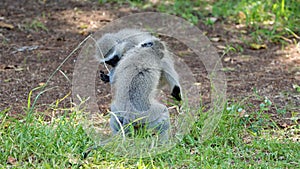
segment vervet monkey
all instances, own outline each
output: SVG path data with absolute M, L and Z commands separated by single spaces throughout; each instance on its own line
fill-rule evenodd
M 110 124 L 113 134 L 117 134 L 121 127 L 125 127 L 125 132 L 128 132 L 127 124 L 134 123 L 133 125 L 146 125 L 147 128 L 154 129 L 158 132 L 162 141 L 167 141 L 169 137 L 169 132 L 170 122 L 169 113 L 167 107 L 155 100 L 156 92 L 159 82 L 166 80 L 171 88 L 171 95 L 175 98 L 180 101 L 182 95 L 178 75 L 174 68 L 172 54 L 167 48 L 164 43 L 149 33 L 134 29 L 123 29 L 116 33 L 111 33 L 103 35 L 97 42 L 97 46 L 96 59 L 101 63 L 105 63 L 113 67 L 108 75 L 101 73 L 101 79 L 105 82 L 110 82 L 115 92 L 111 106 L 111 111 L 116 115 L 117 119 L 113 116 L 110 117 Z M 98 148 L 98 145 L 90 148 L 83 154 L 85 158 L 91 150 Z M 119 125 L 118 121 L 120 122 L 122 126 Z
M 132 123 L 133 126 L 145 126 L 149 129 L 153 129 L 159 133 L 160 139 L 164 141 L 168 140 L 169 134 L 168 132 L 170 124 L 169 113 L 166 106 L 158 102 L 155 98 L 157 89 L 163 70 L 164 63 L 162 61 L 166 53 L 164 44 L 158 39 L 152 39 L 152 42 L 147 41 L 143 42 L 126 52 L 115 68 L 112 86 L 115 92 L 111 106 L 111 110 L 116 116 L 111 116 L 110 120 L 110 124 L 113 134 L 115 134 L 119 131 L 121 127 L 125 128 L 125 132 L 128 133 L 128 127 L 125 127 Z M 170 78 L 168 73 L 166 78 Z M 120 122 L 122 126 L 119 125 L 118 121 Z
M 139 30 L 135 29 L 123 29 L 116 33 L 112 34 L 111 33 L 107 34 L 106 34 L 97 41 L 97 45 L 100 47 L 97 50 L 96 55 L 96 59 L 100 61 L 100 63 L 105 63 L 113 67 L 112 68 L 107 76 L 102 70 L 101 73 L 101 80 L 105 82 L 109 82 L 112 83 L 112 81 L 111 80 L 114 72 L 114 68 L 115 68 L 122 57 L 124 53 L 125 53 L 129 50 L 137 45 L 146 39 L 150 40 L 154 38 L 149 32 L 143 32 Z M 99 53 L 99 50 L 103 50 L 101 51 Z
M 135 47 L 142 42 L 146 42 L 138 47 L 148 47 L 152 45 L 154 40 L 159 40 L 148 32 L 143 32 L 139 30 L 133 29 L 124 29 L 114 34 L 107 34 L 98 40 L 97 44 L 102 51 L 104 59 L 98 56 L 102 53 L 97 52 L 96 57 L 101 63 L 105 62 L 113 67 L 108 75 L 104 74 L 104 72 L 101 72 L 101 81 L 113 83 L 112 81 L 114 74 L 115 68 L 126 52 Z M 165 80 L 167 81 L 171 89 L 171 95 L 176 99 L 180 101 L 181 99 L 181 90 L 179 82 L 179 78 L 174 68 L 173 58 L 171 57 L 172 53 L 167 50 L 165 45 L 163 43 L 164 49 L 164 55 L 161 60 L 163 71 L 162 81 Z

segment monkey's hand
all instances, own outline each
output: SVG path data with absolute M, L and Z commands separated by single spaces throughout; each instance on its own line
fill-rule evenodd
M 180 87 L 178 86 L 174 86 L 174 87 L 171 94 L 176 100 L 181 101 Z
M 111 81 L 110 80 L 110 79 L 108 75 L 107 75 L 102 71 L 100 71 L 100 77 L 102 81 L 106 83 Z

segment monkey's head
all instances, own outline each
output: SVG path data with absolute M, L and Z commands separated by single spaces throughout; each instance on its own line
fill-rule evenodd
M 96 43 L 96 57 L 101 61 L 99 62 L 104 62 L 105 60 L 101 58 L 106 58 L 107 55 L 112 52 L 112 48 L 116 45 L 119 39 L 118 37 L 113 34 L 108 33 L 101 37 Z
M 118 32 L 113 34 L 106 34 L 99 40 L 101 44 L 101 48 L 103 51 L 103 57 L 101 57 L 105 59 L 101 59 L 101 63 L 105 63 L 110 65 L 113 67 L 117 66 L 118 62 L 119 62 L 126 52 L 133 48 L 141 42 L 146 40 L 147 41 L 152 41 L 153 37 L 149 32 L 145 32 L 135 29 L 123 29 Z
M 154 38 L 150 40 L 147 40 L 141 43 L 140 46 L 140 47 L 144 48 L 148 48 L 152 50 L 155 54 L 155 56 L 158 56 L 160 60 L 161 59 L 164 57 L 165 45 L 163 42 L 156 38 Z
M 124 54 L 135 46 L 132 42 L 128 41 L 123 41 L 119 42 L 111 48 L 105 56 L 105 59 L 102 61 L 112 66 L 113 67 L 117 66 L 118 63 L 124 55 Z

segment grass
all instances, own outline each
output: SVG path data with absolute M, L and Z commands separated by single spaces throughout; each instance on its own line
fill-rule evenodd
M 248 1 L 244 0 L 238 2 L 231 0 L 233 1 L 219 1 L 213 5 L 213 15 L 219 17 L 224 17 L 228 20 L 235 23 L 240 24 L 245 24 L 251 31 L 251 33 L 254 37 L 255 41 L 262 42 L 263 40 L 267 40 L 273 42 L 284 40 L 284 36 L 296 38 L 297 37 L 292 33 L 299 33 L 300 31 L 299 27 L 300 21 L 300 13 L 298 9 L 300 8 L 299 2 L 296 0 L 284 1 L 286 0 L 269 0 L 265 1 L 253 0 Z
M 260 98 L 258 105 L 249 104 L 247 99 L 242 102 L 231 102 L 226 105 L 220 121 L 217 126 L 212 137 L 202 143 L 200 131 L 204 124 L 204 120 L 210 114 L 202 114 L 192 128 L 189 134 L 171 150 L 159 155 L 133 159 L 125 157 L 118 157 L 102 149 L 92 151 L 85 159 L 83 153 L 95 144 L 85 132 L 80 122 L 81 118 L 80 112 L 72 109 L 66 110 L 62 116 L 58 116 L 47 119 L 44 112 L 36 112 L 32 106 L 35 102 L 31 103 L 29 98 L 28 105 L 24 117 L 15 118 L 8 116 L 8 109 L 0 111 L 0 168 L 128 168 L 296 168 L 300 167 L 300 148 L 299 137 L 300 127 L 296 119 L 290 127 L 281 130 L 267 112 L 275 105 L 267 98 Z M 170 1 L 170 4 L 158 4 L 158 10 L 182 16 L 195 24 L 200 21 L 204 21 L 208 25 L 213 26 L 214 22 L 204 19 L 210 15 L 217 17 L 224 17 L 226 21 L 238 24 L 246 24 L 252 32 L 253 37 L 261 41 L 265 40 L 276 41 L 284 36 L 295 37 L 291 32 L 299 33 L 299 5 L 295 0 L 287 1 L 253 1 L 230 1 L 205 2 L 203 6 L 212 6 L 212 13 L 206 12 L 200 13 L 199 9 L 203 1 L 196 2 Z M 33 22 L 29 28 L 35 30 L 48 30 L 38 22 Z M 140 1 L 132 1 L 131 5 L 138 5 L 144 3 Z M 278 114 L 285 114 L 286 110 L 278 110 Z M 298 117 L 297 112 L 293 112 L 291 117 Z M 300 91 L 299 86 L 295 86 L 295 90 Z M 274 23 L 265 25 L 264 21 Z
M 30 30 L 36 32 L 40 31 L 44 31 L 48 32 L 49 31 L 47 27 L 40 21 L 36 19 L 32 20 L 32 21 L 25 24 L 25 30 Z
M 222 22 L 234 25 L 236 24 L 245 25 L 248 33 L 252 38 L 252 42 L 262 44 L 268 42 L 279 43 L 283 44 L 287 43 L 295 43 L 295 41 L 300 39 L 299 35 L 300 31 L 300 4 L 298 0 L 240 0 L 242 1 L 230 0 L 208 1 L 207 0 L 193 1 L 174 0 L 168 1 L 163 1 L 155 3 L 148 1 L 130 0 L 126 2 L 131 6 L 142 9 L 149 8 L 155 8 L 157 11 L 176 15 L 181 17 L 196 25 L 201 22 L 209 26 L 213 26 L 217 19 Z M 99 3 L 114 2 L 118 3 L 120 1 L 107 1 L 99 0 Z
M 296 168 L 300 166 L 300 143 L 284 137 L 276 137 L 279 135 L 285 135 L 282 129 L 274 127 L 271 118 L 263 115 L 273 104 L 266 98 L 261 100 L 258 110 L 254 110 L 250 113 L 246 113 L 251 105 L 243 103 L 239 103 L 235 102 L 228 104 L 224 110 L 222 117 L 212 137 L 204 142 L 200 141 L 200 130 L 207 115 L 203 114 L 199 120 L 194 124 L 189 134 L 171 150 L 159 155 L 142 158 L 133 159 L 124 157 L 119 157 L 100 149 L 92 151 L 85 160 L 82 154 L 91 146 L 93 146 L 93 142 L 88 136 L 79 122 L 82 120 L 78 112 L 70 110 L 65 112 L 61 117 L 54 117 L 50 120 L 45 120 L 43 113 L 28 111 L 25 117 L 20 120 L 7 116 L 8 109 L 0 112 L 0 168 L 5 168 L 9 167 L 18 168 L 91 168 L 91 167 L 104 168 L 200 168 Z M 294 125 L 295 134 L 299 133 L 299 124 Z

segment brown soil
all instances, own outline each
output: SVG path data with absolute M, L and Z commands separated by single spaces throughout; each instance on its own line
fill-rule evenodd
M 0 111 L 8 109 L 7 113 L 10 115 L 23 114 L 28 102 L 28 96 L 30 91 L 46 82 L 51 74 L 87 35 L 95 32 L 108 23 L 117 18 L 141 11 L 125 4 L 121 7 L 117 4 L 109 4 L 101 5 L 96 1 L 57 0 L 53 1 L 35 1 L 21 0 L 17 1 L 1 0 L 0 5 L 0 50 L 0 82 L 1 86 L 0 105 Z M 226 23 L 219 19 L 214 26 L 209 26 L 199 23 L 199 28 L 209 36 L 221 55 L 227 45 L 238 46 L 242 47 L 243 51 L 227 53 L 221 60 L 227 77 L 228 84 L 227 93 L 229 100 L 241 101 L 253 104 L 252 110 L 258 110 L 259 105 L 264 100 L 255 96 L 255 90 L 262 98 L 267 97 L 273 102 L 273 106 L 268 112 L 280 126 L 285 127 L 296 123 L 290 119 L 292 112 L 299 113 L 300 99 L 300 93 L 294 89 L 292 85 L 300 85 L 300 48 L 295 45 L 291 44 L 284 48 L 278 44 L 266 44 L 267 48 L 255 50 L 241 41 L 241 36 L 249 40 L 251 35 L 246 28 L 238 28 L 237 25 Z M 56 101 L 71 93 L 71 83 L 77 52 L 62 66 L 61 71 L 54 75 L 48 86 L 56 87 L 44 93 L 38 100 L 37 110 L 56 113 L 58 111 L 51 111 L 55 106 Z M 192 70 L 197 80 L 201 85 L 201 93 L 205 104 L 209 103 L 209 81 L 204 66 L 193 61 L 193 53 L 173 39 L 165 38 L 165 40 L 172 48 L 176 54 L 182 57 Z M 110 96 L 110 87 L 99 81 L 96 84 L 101 86 L 102 90 L 97 92 L 99 108 L 104 111 L 109 108 Z M 59 107 L 69 107 L 71 97 L 67 97 L 64 101 L 60 102 Z M 286 113 L 282 115 L 276 111 L 280 109 L 286 109 Z M 32 99 L 39 92 L 33 91 Z M 30 48 L 22 50 L 26 46 Z

